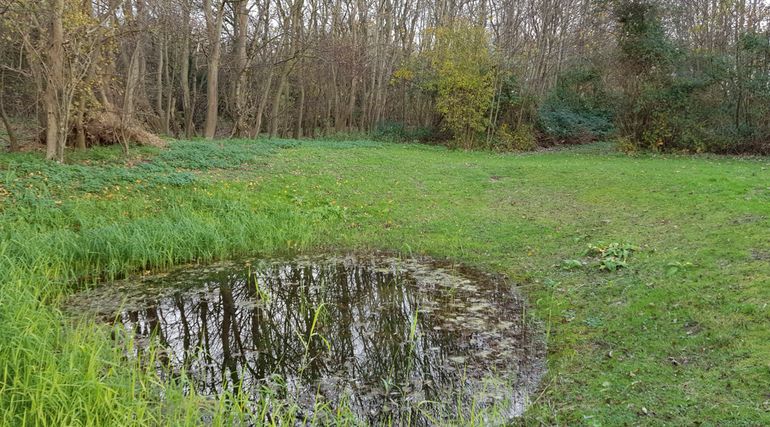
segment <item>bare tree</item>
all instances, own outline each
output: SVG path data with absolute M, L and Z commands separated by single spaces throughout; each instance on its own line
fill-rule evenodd
M 204 136 L 210 140 L 215 136 L 217 126 L 219 107 L 219 87 L 218 83 L 221 52 L 221 34 L 226 4 L 225 0 L 204 0 L 203 5 L 203 10 L 210 49 L 208 57 L 207 84 L 207 98 L 206 119 L 204 127 Z

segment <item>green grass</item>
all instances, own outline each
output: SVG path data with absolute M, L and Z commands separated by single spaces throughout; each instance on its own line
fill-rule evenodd
M 599 425 L 770 425 L 770 160 L 646 155 L 630 157 L 614 153 L 605 145 L 522 155 L 460 152 L 431 147 L 364 142 L 224 141 L 171 143 L 168 149 L 134 149 L 126 159 L 116 147 L 69 153 L 67 165 L 46 164 L 37 153 L 0 156 L 0 425 L 101 425 L 196 424 L 202 410 L 217 424 L 230 424 L 245 411 L 226 410 L 225 402 L 182 396 L 180 386 L 165 387 L 163 405 L 158 398 L 162 384 L 135 362 L 124 360 L 101 327 L 75 323 L 58 311 L 63 299 L 77 289 L 143 269 L 162 269 L 180 263 L 259 254 L 380 249 L 450 258 L 509 275 L 528 295 L 531 315 L 543 323 L 548 336 L 548 374 L 522 422 L 526 424 Z M 604 247 L 612 243 L 637 247 L 620 270 L 605 272 L 588 252 L 589 245 Z M 257 421 L 290 422 L 293 408 L 278 406 L 273 418 L 258 416 Z M 342 424 L 351 422 L 349 415 L 325 412 Z M 275 404 L 267 394 L 258 414 Z

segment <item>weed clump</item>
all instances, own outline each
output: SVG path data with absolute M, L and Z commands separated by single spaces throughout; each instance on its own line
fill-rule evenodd
M 588 266 L 594 267 L 600 270 L 613 272 L 628 267 L 628 260 L 633 253 L 639 251 L 640 247 L 625 243 L 612 243 L 608 244 L 589 244 L 584 256 L 591 258 L 589 260 L 571 259 L 562 260 L 561 268 L 568 271 L 581 269 Z
M 614 271 L 619 269 L 628 267 L 628 260 L 631 254 L 639 250 L 638 246 L 622 243 L 612 243 L 605 245 L 601 244 L 597 245 L 589 244 L 586 254 L 597 259 L 599 270 Z

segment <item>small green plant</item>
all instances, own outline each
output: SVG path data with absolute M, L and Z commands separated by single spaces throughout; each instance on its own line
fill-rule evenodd
M 627 244 L 615 243 L 611 243 L 607 245 L 597 245 L 589 244 L 586 255 L 598 258 L 598 262 L 600 270 L 615 271 L 619 269 L 628 267 L 627 261 L 631 254 L 639 250 L 637 246 Z
M 562 312 L 562 320 L 564 323 L 568 323 L 574 321 L 576 317 L 576 311 L 571 309 L 567 309 Z
M 680 262 L 672 262 L 666 265 L 666 275 L 671 276 L 688 270 L 693 267 L 693 264 L 689 262 Z
M 554 288 L 560 285 L 561 284 L 560 282 L 550 278 L 546 278 L 543 282 L 543 284 L 549 288 Z
M 581 268 L 585 265 L 583 261 L 575 259 L 567 259 L 562 261 L 561 266 L 562 270 L 576 270 Z
M 587 318 L 586 318 L 584 322 L 586 325 L 592 328 L 597 328 L 602 326 L 603 322 L 601 318 L 595 316 L 591 316 Z

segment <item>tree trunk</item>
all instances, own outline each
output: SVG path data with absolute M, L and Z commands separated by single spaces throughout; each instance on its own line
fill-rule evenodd
M 85 107 L 85 100 L 81 98 L 78 106 L 78 110 L 75 119 L 75 144 L 76 148 L 81 149 L 86 149 L 86 138 L 84 125 Z
M 298 108 L 298 116 L 294 133 L 294 136 L 297 140 L 303 136 L 303 126 L 305 103 L 305 90 L 304 83 L 300 83 L 300 96 Z
M 174 116 L 174 111 L 176 108 L 176 100 L 174 95 L 173 97 L 174 82 L 170 68 L 169 49 L 169 43 L 165 43 L 165 47 L 163 51 L 163 54 L 165 58 L 164 65 L 165 93 L 166 99 L 166 107 L 164 116 L 162 117 L 161 130 L 167 135 L 171 135 L 171 128 L 170 124 Z
M 19 151 L 20 147 L 18 140 L 8 118 L 3 105 L 2 98 L 0 98 L 0 118 L 2 118 L 2 121 L 7 133 L 9 141 L 9 151 L 14 152 Z
M 182 104 L 184 116 L 184 133 L 187 138 L 191 138 L 195 133 L 193 121 L 193 110 L 190 89 L 189 75 L 190 69 L 190 7 L 188 4 L 184 19 L 183 30 L 184 37 L 182 45 L 180 79 L 180 84 L 182 88 L 183 96 Z
M 162 35 L 158 45 L 158 61 L 156 73 L 156 111 L 159 121 L 158 123 L 160 132 L 167 135 L 168 131 L 167 126 L 164 126 L 164 123 L 166 115 L 164 110 L 163 99 L 164 91 L 163 82 L 164 60 L 164 53 L 165 41 Z
M 225 1 L 219 2 L 216 17 L 212 17 L 212 0 L 205 0 L 204 4 L 206 23 L 211 49 L 208 61 L 207 80 L 207 111 L 204 129 L 204 136 L 208 139 L 213 139 L 216 133 L 217 122 L 218 118 L 218 79 L 221 50 L 221 32 L 223 21 L 225 6 Z
M 271 68 L 262 93 L 255 119 L 255 123 L 253 128 L 252 133 L 255 137 L 259 137 L 261 130 L 264 111 L 266 107 L 269 96 L 269 92 L 271 88 L 272 81 L 274 73 L 274 70 Z
M 280 104 L 282 95 L 284 91 L 287 84 L 288 72 L 288 67 L 284 65 L 285 70 L 282 73 L 280 81 L 276 92 L 274 98 L 272 106 L 270 128 L 269 134 L 272 139 L 278 135 Z
M 122 123 L 127 124 L 133 121 L 134 109 L 135 90 L 139 79 L 139 56 L 140 46 L 138 43 L 134 49 L 130 58 L 126 77 L 122 113 Z
M 4 82 L 4 74 L 0 73 L 0 118 L 2 121 L 7 133 L 9 142 L 9 151 L 14 152 L 19 150 L 20 148 L 18 141 L 13 128 L 7 116 L 4 106 L 3 92 Z
M 48 74 L 44 101 L 46 110 L 46 160 L 52 160 L 63 161 L 63 150 L 58 150 L 60 145 L 64 145 L 65 141 L 58 141 L 61 125 L 57 106 L 61 94 L 64 75 L 63 58 L 64 54 L 63 47 L 63 24 L 62 19 L 64 7 L 64 0 L 51 0 L 52 11 L 51 34 L 51 42 L 48 54 Z M 62 155 L 58 156 L 60 151 Z
M 235 122 L 232 136 L 241 137 L 246 130 L 246 99 L 247 77 L 246 69 L 248 57 L 247 56 L 247 46 L 248 26 L 249 10 L 247 0 L 241 0 L 238 6 L 236 48 L 236 69 L 237 77 L 233 95 L 235 102 Z
M 347 126 L 348 130 L 352 130 L 355 128 L 354 117 L 354 110 L 356 98 L 356 93 L 358 77 L 353 77 L 350 93 L 348 108 L 347 115 L 348 115 Z
M 336 68 L 334 64 L 332 64 L 332 75 L 333 77 L 332 82 L 333 94 L 334 128 L 336 132 L 342 132 L 344 125 L 342 117 L 342 110 L 337 77 Z
M 219 48 L 215 48 L 211 55 L 208 62 L 207 81 L 207 112 L 204 127 L 204 136 L 208 139 L 213 139 L 216 133 L 218 117 L 218 84 L 219 62 Z

